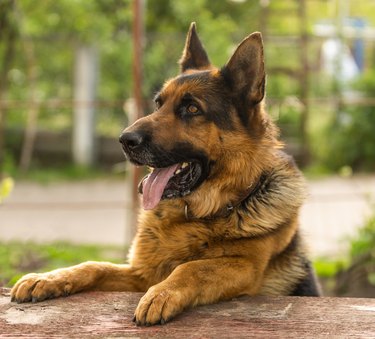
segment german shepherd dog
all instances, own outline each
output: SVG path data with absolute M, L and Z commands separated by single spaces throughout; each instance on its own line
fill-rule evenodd
M 151 173 L 142 180 L 139 189 L 143 197 L 143 209 L 138 218 L 138 230 L 129 253 L 129 264 L 123 265 L 101 262 L 89 262 L 40 274 L 33 273 L 22 277 L 10 291 L 14 302 L 34 302 L 87 290 L 145 292 L 136 309 L 134 319 L 138 325 L 163 324 L 188 307 L 212 303 L 242 295 L 260 295 L 319 296 L 319 289 L 311 265 L 306 255 L 298 224 L 299 211 L 305 196 L 305 182 L 291 157 L 282 152 L 280 143 L 277 139 L 277 129 L 264 109 L 265 75 L 262 39 L 260 33 L 252 33 L 241 42 L 227 63 L 220 69 L 212 66 L 192 23 L 188 33 L 180 64 L 180 74 L 166 82 L 155 98 L 155 112 L 138 120 L 121 134 L 120 141 L 127 158 L 135 165 L 151 167 Z

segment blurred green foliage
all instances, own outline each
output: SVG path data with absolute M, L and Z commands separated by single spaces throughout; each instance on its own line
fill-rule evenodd
M 327 149 L 325 160 L 326 164 L 334 170 L 337 170 L 345 166 L 349 166 L 354 170 L 371 171 L 375 171 L 375 106 L 351 106 L 343 107 L 333 118 L 326 133 Z M 364 98 L 375 98 L 375 70 L 370 70 L 361 77 L 354 85 Z
M 374 297 L 373 293 L 375 285 L 375 214 L 367 219 L 362 227 L 358 231 L 356 235 L 349 239 L 347 239 L 350 243 L 348 253 L 346 257 L 332 259 L 327 257 L 321 258 L 317 258 L 314 262 L 314 267 L 323 284 L 324 289 L 326 294 L 333 295 L 358 296 L 362 288 L 363 295 L 360 296 Z
M 337 285 L 336 290 L 339 295 L 356 296 L 375 297 L 375 213 L 372 216 L 368 218 L 363 227 L 359 231 L 357 235 L 352 239 L 351 244 L 349 260 L 349 265 L 346 269 L 339 271 L 336 277 Z
M 0 180 L 0 205 L 6 197 L 10 194 L 13 189 L 14 185 L 14 181 L 12 178 L 8 177 L 1 179 Z
M 98 100 L 109 102 L 108 106 L 98 108 L 99 129 L 105 129 L 107 124 L 99 124 L 103 118 L 106 123 L 115 117 L 124 124 L 126 119 L 123 110 L 123 102 L 132 94 L 132 0 L 126 0 L 61 0 L 57 1 L 45 0 L 36 6 L 33 0 L 15 1 L 15 18 L 19 33 L 16 47 L 18 52 L 8 73 L 10 83 L 9 100 L 27 100 L 28 87 L 27 70 L 27 57 L 23 51 L 22 39 L 32 41 L 37 71 L 37 100 L 41 102 L 48 100 L 66 101 L 65 105 L 57 105 L 55 109 L 42 104 L 40 108 L 39 127 L 61 129 L 71 128 L 71 103 L 73 92 L 74 47 L 84 44 L 94 45 L 98 49 L 100 57 Z M 152 98 L 154 93 L 162 84 L 165 78 L 174 75 L 178 71 L 177 62 L 181 54 L 187 30 L 191 21 L 197 20 L 200 34 L 212 57 L 212 61 L 221 65 L 226 61 L 232 46 L 233 34 L 239 30 L 236 21 L 251 13 L 255 14 L 259 6 L 256 2 L 251 4 L 237 4 L 226 1 L 197 0 L 186 2 L 179 2 L 168 0 L 149 0 L 145 9 L 144 74 L 144 84 L 143 89 L 145 97 Z M 11 107 L 8 118 L 10 125 L 24 125 L 26 118 L 26 103 Z M 243 27 L 241 38 L 256 28 L 256 21 Z M 112 131 L 116 136 L 119 131 Z
M 44 272 L 63 267 L 74 265 L 88 260 L 105 261 L 110 261 L 116 263 L 124 263 L 126 250 L 122 248 L 111 246 L 75 245 L 62 242 L 58 242 L 49 244 L 42 244 L 14 242 L 0 243 L 0 286 L 13 286 L 16 281 L 23 275 L 32 272 Z
M 339 271 L 345 267 L 345 263 L 344 262 L 340 260 L 336 260 L 332 261 L 327 258 L 319 258 L 314 261 L 314 268 L 318 276 L 318 277 L 327 279 L 330 278 L 334 278 L 338 271 Z
M 350 255 L 353 261 L 357 257 L 363 256 L 370 253 L 374 267 L 374 273 L 375 271 L 375 215 L 370 217 L 369 217 L 362 228 L 360 228 L 356 237 L 352 239 L 351 244 Z
M 75 48 L 80 45 L 92 45 L 97 48 L 100 60 L 96 133 L 116 137 L 121 129 L 128 122 L 123 103 L 132 96 L 132 0 L 42 0 L 36 6 L 34 0 L 2 0 L 1 6 L 14 3 L 14 13 L 5 21 L 16 27 L 16 52 L 7 73 L 9 84 L 7 126 L 11 128 L 24 128 L 27 116 L 28 94 L 31 86 L 28 75 L 30 56 L 25 50 L 25 41 L 32 45 L 36 70 L 35 92 L 39 107 L 38 128 L 61 131 L 71 129 Z M 286 72 L 273 72 L 267 79 L 267 97 L 280 99 L 282 103 L 267 104 L 269 111 L 278 111 L 274 114 L 282 126 L 282 136 L 295 138 L 291 142 L 298 142 L 301 114 L 301 110 L 284 103 L 286 98 L 300 96 L 300 83 L 286 73 L 297 74 L 301 69 L 301 50 L 297 40 L 303 26 L 311 34 L 314 23 L 321 19 L 335 20 L 337 9 L 335 3 L 306 1 L 306 21 L 302 24 L 298 15 L 298 2 L 293 0 L 279 1 L 269 1 L 194 0 L 188 1 L 146 0 L 144 11 L 144 45 L 143 68 L 144 74 L 143 93 L 145 98 L 151 99 L 166 79 L 178 72 L 177 62 L 181 55 L 187 29 L 191 21 L 196 21 L 199 33 L 213 63 L 219 66 L 224 64 L 235 47 L 249 32 L 266 30 L 270 39 L 265 44 L 266 65 L 267 71 L 275 68 L 290 70 Z M 373 170 L 374 138 L 371 128 L 374 116 L 372 108 L 347 108 L 340 114 L 335 113 L 335 107 L 328 105 L 322 108 L 315 102 L 310 108 L 309 126 L 310 146 L 313 156 L 335 171 L 344 165 Z M 307 80 L 310 84 L 310 97 L 329 97 L 335 94 L 334 83 L 319 72 L 319 57 L 321 41 L 311 38 L 308 49 L 308 55 L 312 72 Z M 369 24 L 375 24 L 375 2 L 364 0 L 354 6 L 350 6 L 350 16 L 365 17 Z M 375 85 L 373 73 L 363 80 L 363 90 L 372 97 Z M 6 42 L 0 38 L 0 68 L 3 60 Z M 372 64 L 374 57 L 366 48 L 366 64 Z M 145 114 L 153 109 L 151 100 L 146 100 Z M 329 120 L 331 128 L 321 133 Z
M 132 0 L 58 0 L 44 0 L 36 6 L 33 0 L 15 0 L 15 20 L 18 30 L 16 58 L 12 62 L 12 68 L 7 72 L 10 83 L 9 100 L 27 100 L 28 85 L 27 72 L 27 57 L 24 52 L 22 43 L 23 39 L 33 43 L 37 70 L 37 99 L 42 102 L 46 100 L 66 100 L 66 106 L 55 108 L 41 104 L 40 123 L 43 128 L 69 128 L 71 123 L 71 107 L 68 101 L 72 99 L 74 55 L 75 47 L 81 44 L 89 44 L 98 47 L 100 58 L 100 79 L 98 91 L 98 99 L 114 103 L 108 107 L 98 107 L 98 117 L 110 121 L 111 117 L 121 117 L 125 121 L 122 104 L 132 94 Z M 199 33 L 213 63 L 219 66 L 224 64 L 238 42 L 251 32 L 261 29 L 260 22 L 262 7 L 258 1 L 247 1 L 243 2 L 204 0 L 181 1 L 163 0 L 147 0 L 144 12 L 145 31 L 144 52 L 144 84 L 143 89 L 145 98 L 152 98 L 155 91 L 159 89 L 167 77 L 175 75 L 178 71 L 177 62 L 181 55 L 186 33 L 191 21 L 196 21 Z M 267 64 L 271 65 L 296 67 L 299 61 L 298 46 L 290 47 L 266 45 Z M 283 75 L 276 75 L 267 81 L 269 95 L 279 97 L 298 92 L 298 87 L 296 82 Z M 268 30 L 278 34 L 295 34 L 298 30 L 298 25 L 292 25 L 290 19 L 283 16 L 275 16 L 269 19 Z M 26 118 L 25 103 L 10 108 L 10 124 L 23 125 Z M 297 8 L 295 2 L 271 2 L 270 8 L 276 11 Z M 308 25 L 318 16 L 318 8 L 313 4 Z

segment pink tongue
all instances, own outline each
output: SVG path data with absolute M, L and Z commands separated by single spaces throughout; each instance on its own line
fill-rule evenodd
M 153 172 L 144 180 L 143 185 L 143 209 L 148 210 L 155 208 L 160 201 L 164 190 L 169 180 L 173 175 L 177 168 L 178 168 L 179 164 L 176 164 L 166 168 L 155 168 Z

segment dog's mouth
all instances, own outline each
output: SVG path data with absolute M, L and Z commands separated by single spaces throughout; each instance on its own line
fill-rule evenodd
M 195 161 L 190 162 L 185 162 L 179 163 L 163 168 L 151 168 L 151 173 L 144 177 L 139 186 L 139 192 L 143 194 L 143 208 L 147 210 L 155 208 L 162 199 L 169 199 L 182 197 L 188 195 L 202 180 L 203 172 L 201 164 Z

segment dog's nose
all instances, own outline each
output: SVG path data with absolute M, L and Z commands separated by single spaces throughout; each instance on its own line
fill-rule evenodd
M 133 149 L 140 146 L 144 142 L 145 138 L 145 134 L 141 132 L 124 132 L 120 135 L 119 139 L 120 143 L 121 143 L 126 147 L 130 149 Z

